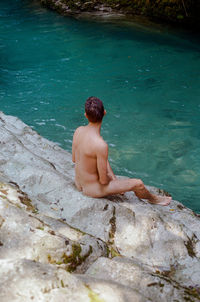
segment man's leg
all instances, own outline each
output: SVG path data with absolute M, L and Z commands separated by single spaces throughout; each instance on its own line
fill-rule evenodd
M 137 180 L 138 182 L 134 189 L 133 190 L 136 196 L 140 199 L 147 199 L 150 203 L 155 204 L 164 205 L 168 205 L 171 201 L 172 198 L 167 196 L 161 196 L 155 195 L 149 192 L 141 180 Z
M 86 195 L 93 197 L 106 197 L 104 196 L 119 194 L 130 191 L 133 191 L 138 198 L 143 199 L 147 199 L 150 203 L 162 205 L 167 205 L 171 202 L 171 197 L 161 196 L 157 196 L 153 194 L 150 193 L 146 188 L 143 183 L 140 179 L 115 179 L 117 180 L 113 180 L 107 185 L 102 185 L 98 183 L 92 184 L 83 189 L 83 193 Z

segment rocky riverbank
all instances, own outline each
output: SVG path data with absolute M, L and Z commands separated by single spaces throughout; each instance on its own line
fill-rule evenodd
M 157 22 L 163 22 L 173 24 L 180 25 L 198 30 L 200 27 L 199 14 L 200 16 L 200 2 L 192 0 L 153 0 L 155 1 L 147 0 L 136 0 L 134 1 L 126 0 L 68 0 L 39 0 L 45 6 L 55 10 L 62 14 L 69 15 L 81 15 L 86 13 L 90 13 L 97 16 L 101 15 L 104 16 L 117 17 L 119 18 L 123 16 L 140 16 L 145 17 L 152 21 L 153 20 Z
M 84 196 L 75 189 L 74 182 L 74 169 L 71 159 L 71 155 L 53 143 L 43 138 L 17 118 L 0 114 L 0 268 L 0 302 L 23 301 L 113 302 L 184 301 L 200 301 L 200 217 L 177 201 L 172 201 L 171 206 L 164 207 L 152 205 L 140 200 L 132 193 L 127 193 L 123 196 L 112 196 L 102 199 L 95 199 Z M 153 188 L 149 188 L 160 194 L 165 193 Z

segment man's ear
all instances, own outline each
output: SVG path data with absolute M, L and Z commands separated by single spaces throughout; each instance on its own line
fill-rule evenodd
M 104 116 L 108 113 L 106 112 L 108 111 L 104 110 Z
M 84 115 L 88 120 L 88 117 L 86 113 L 85 111 Z

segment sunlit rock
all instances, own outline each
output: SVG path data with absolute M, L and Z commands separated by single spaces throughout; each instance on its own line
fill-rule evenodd
M 198 301 L 200 297 L 200 227 L 199 216 L 175 200 L 169 206 L 163 207 L 150 204 L 137 198 L 132 192 L 100 199 L 95 199 L 84 196 L 76 190 L 74 183 L 74 167 L 71 161 L 71 155 L 53 143 L 43 138 L 17 118 L 8 116 L 0 112 L 0 256 L 1 262 L 0 285 L 0 301 L 28 301 L 34 297 L 38 301 L 63 301 L 66 294 L 66 301 L 104 301 L 108 302 L 165 301 Z M 157 194 L 168 194 L 158 189 L 149 187 L 151 191 Z M 12 284 L 9 290 L 7 284 Z
M 89 293 L 88 288 L 80 281 L 76 277 L 62 269 L 58 270 L 54 265 L 37 262 L 25 259 L 12 260 L 8 259 L 4 260 L 0 260 L 1 271 L 0 280 L 0 301 L 3 302 L 14 301 L 18 302 L 37 301 L 45 302 L 54 301 L 65 301 L 86 302 L 90 302 Z

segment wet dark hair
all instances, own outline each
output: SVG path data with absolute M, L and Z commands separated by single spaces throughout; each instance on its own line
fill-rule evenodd
M 103 118 L 104 114 L 104 107 L 102 102 L 99 98 L 92 96 L 87 99 L 85 105 L 85 111 L 87 115 L 89 121 L 93 123 L 101 122 Z

